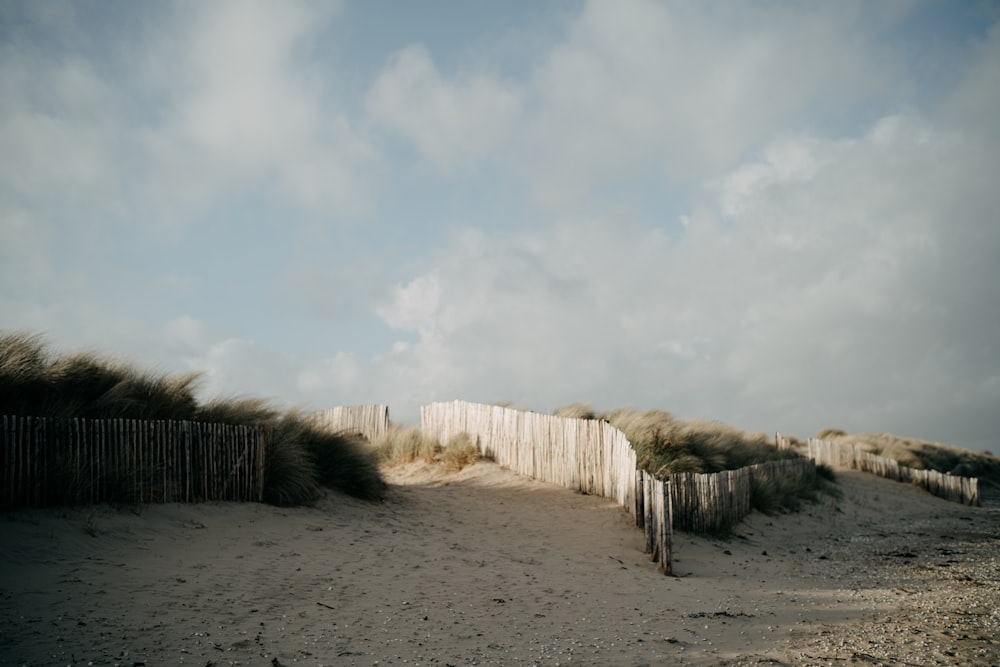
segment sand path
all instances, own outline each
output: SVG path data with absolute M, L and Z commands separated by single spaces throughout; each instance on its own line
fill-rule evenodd
M 934 498 L 916 488 L 857 473 L 841 473 L 844 500 L 777 517 L 751 515 L 728 540 L 675 536 L 675 577 L 664 577 L 641 551 L 642 536 L 624 511 L 608 502 L 520 477 L 484 461 L 453 476 L 412 466 L 387 471 L 392 487 L 387 501 L 373 505 L 336 495 L 313 508 L 282 509 L 256 504 L 147 505 L 138 513 L 107 508 L 12 512 L 0 519 L 0 665 L 492 665 L 671 665 L 849 664 L 1000 665 L 1000 507 L 969 508 Z

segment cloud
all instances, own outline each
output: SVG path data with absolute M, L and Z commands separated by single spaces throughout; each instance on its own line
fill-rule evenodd
M 758 4 L 703 5 L 631 0 L 617 3 L 590 2 L 535 72 L 531 90 L 538 107 L 518 143 L 521 166 L 531 178 L 535 200 L 544 206 L 578 213 L 593 202 L 593 185 L 644 177 L 667 186 L 689 186 L 726 170 L 771 139 L 776 132 L 792 129 L 807 115 L 842 122 L 875 93 L 884 96 L 905 85 L 905 78 L 890 58 L 881 57 L 871 29 L 861 23 L 874 21 L 881 12 L 874 8 L 863 18 L 848 5 L 781 8 Z
M 996 172 L 996 152 L 983 151 L 980 163 L 962 163 L 971 148 L 952 131 L 913 114 L 881 118 L 861 137 L 831 140 L 808 135 L 780 138 L 763 148 L 760 159 L 739 165 L 710 184 L 684 232 L 676 233 L 648 225 L 579 220 L 498 239 L 470 232 L 458 237 L 434 259 L 434 269 L 398 290 L 382 314 L 389 324 L 418 333 L 418 340 L 390 358 L 397 375 L 423 387 L 423 399 L 511 400 L 537 410 L 584 399 L 607 409 L 622 404 L 670 409 L 681 416 L 719 418 L 750 429 L 813 433 L 825 425 L 858 430 L 885 430 L 948 441 L 978 443 L 995 423 L 984 407 L 1000 399 L 995 361 L 1000 315 L 991 292 L 1000 256 L 989 214 L 1000 202 L 984 175 Z
M 414 45 L 395 53 L 368 93 L 365 104 L 368 113 L 372 119 L 388 127 L 414 143 L 422 155 L 438 166 L 446 169 L 488 158 L 510 134 L 521 112 L 521 93 L 517 87 L 482 73 L 463 75 L 448 80 L 439 73 L 425 47 Z
M 254 2 L 191 3 L 172 17 L 173 29 L 155 43 L 144 64 L 142 76 L 159 82 L 152 92 L 163 98 L 162 122 L 141 136 L 155 170 L 178 190 L 199 204 L 236 191 L 263 188 L 308 211 L 351 216 L 369 213 L 373 205 L 362 172 L 377 159 L 375 150 L 353 125 L 324 81 L 328 81 L 322 62 L 306 61 L 300 54 L 303 45 L 335 17 L 335 4 Z
M 111 24 L 127 23 L 127 29 L 105 35 L 102 15 L 75 11 L 70 4 L 50 18 L 45 12 L 27 12 L 22 21 L 8 26 L 15 36 L 4 44 L 0 70 L 0 151 L 0 176 L 5 187 L 22 197 L 49 198 L 49 209 L 99 211 L 121 221 L 186 221 L 227 197 L 267 194 L 304 212 L 329 216 L 356 216 L 371 213 L 373 203 L 365 174 L 378 155 L 339 105 L 324 62 L 304 47 L 336 16 L 336 4 L 260 1 L 244 2 L 183 3 L 107 17 Z

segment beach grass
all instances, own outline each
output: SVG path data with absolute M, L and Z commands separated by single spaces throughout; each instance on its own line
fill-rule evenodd
M 127 361 L 89 351 L 60 355 L 50 352 L 43 335 L 19 331 L 0 334 L 0 415 L 60 418 L 163 420 L 193 421 L 248 426 L 263 426 L 267 434 L 264 477 L 264 501 L 280 505 L 312 504 L 327 488 L 370 500 L 380 498 L 385 487 L 374 456 L 367 444 L 354 434 L 328 433 L 314 426 L 297 410 L 282 412 L 263 399 L 250 397 L 219 398 L 202 405 L 196 398 L 199 373 L 173 375 L 144 370 Z M 64 471 L 68 479 L 75 478 L 73 471 Z M 130 502 L 125 496 L 111 501 Z

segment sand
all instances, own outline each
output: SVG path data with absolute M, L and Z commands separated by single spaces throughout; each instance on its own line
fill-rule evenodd
M 529 480 L 485 461 L 453 475 L 419 465 L 387 470 L 391 486 L 386 502 L 371 504 L 336 495 L 311 508 L 282 509 L 258 504 L 151 505 L 136 509 L 103 508 L 7 512 L 0 521 L 0 665 L 596 665 L 1000 665 L 1000 507 L 971 508 L 937 499 L 914 487 L 858 473 L 840 472 L 844 498 L 780 516 L 751 515 L 727 540 L 675 535 L 675 576 L 663 576 L 641 551 L 642 537 L 626 512 L 608 501 Z

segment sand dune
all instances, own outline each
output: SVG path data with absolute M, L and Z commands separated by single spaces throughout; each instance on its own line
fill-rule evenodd
M 750 516 L 727 541 L 679 534 L 675 537 L 675 577 L 664 577 L 641 551 L 642 536 L 624 511 L 609 502 L 519 477 L 488 462 L 449 476 L 417 465 L 386 471 L 393 487 L 385 503 L 370 504 L 337 495 L 312 508 L 281 509 L 257 504 L 150 505 L 137 512 L 107 508 L 10 512 L 0 520 L 0 664 L 59 665 L 681 665 L 846 664 L 1000 665 L 1000 507 L 970 508 L 940 500 L 912 487 L 858 473 L 840 473 L 843 501 L 812 506 L 797 515 Z

